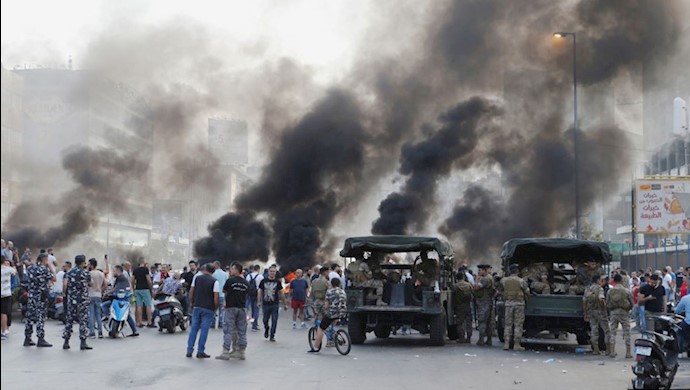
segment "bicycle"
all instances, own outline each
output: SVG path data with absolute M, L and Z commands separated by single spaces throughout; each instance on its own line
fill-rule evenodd
M 351 340 L 348 332 L 343 329 L 335 330 L 332 323 L 324 332 L 327 341 L 333 341 L 338 352 L 342 355 L 348 355 L 351 349 Z M 315 342 L 316 336 L 321 320 L 315 320 L 316 325 L 310 328 L 308 332 L 308 340 L 310 348 L 314 351 L 320 351 L 321 347 L 315 348 Z

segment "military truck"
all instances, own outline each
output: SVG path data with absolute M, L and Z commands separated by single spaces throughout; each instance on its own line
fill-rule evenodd
M 504 271 L 507 275 L 509 264 L 517 264 L 522 270 L 534 264 L 546 264 L 551 266 L 545 269 L 550 280 L 562 286 L 570 286 L 575 282 L 578 265 L 586 261 L 595 262 L 600 266 L 608 264 L 612 257 L 607 243 L 599 242 L 558 238 L 528 238 L 508 240 L 504 245 L 501 255 Z M 559 332 L 567 332 L 575 334 L 578 344 L 583 345 L 590 345 L 590 324 L 584 320 L 583 295 L 572 295 L 560 290 L 544 294 L 531 294 L 526 303 L 523 339 L 533 337 L 542 331 Z M 600 331 L 599 344 L 602 350 L 606 348 L 603 331 Z M 503 328 L 499 326 L 497 330 L 499 338 L 503 343 Z
M 451 302 L 451 288 L 454 282 L 453 261 L 453 248 L 449 243 L 432 237 L 423 237 L 396 235 L 383 235 L 379 236 L 355 237 L 347 238 L 339 255 L 345 258 L 347 264 L 354 261 L 365 262 L 375 278 L 383 283 L 383 295 L 380 299 L 372 298 L 372 287 L 349 285 L 346 289 L 348 300 L 348 330 L 353 344 L 364 344 L 368 332 L 373 332 L 377 338 L 386 338 L 402 326 L 407 326 L 429 335 L 431 344 L 438 346 L 444 345 L 447 337 L 457 340 L 457 335 Z M 389 261 L 394 253 L 398 261 Z M 421 254 L 412 261 L 414 252 Z M 409 278 L 400 277 L 409 273 Z M 437 258 L 433 258 L 434 252 Z

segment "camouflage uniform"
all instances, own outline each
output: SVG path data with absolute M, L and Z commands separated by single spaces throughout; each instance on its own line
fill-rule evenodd
M 611 344 L 609 356 L 615 357 L 615 344 L 618 326 L 621 325 L 623 330 L 623 337 L 626 347 L 626 358 L 631 358 L 630 313 L 633 303 L 632 295 L 624 285 L 620 284 L 608 290 L 606 301 L 610 312 L 610 338 L 609 342 Z
M 330 286 L 328 280 L 322 277 L 320 277 L 313 281 L 311 287 L 311 291 L 313 299 L 313 305 L 316 319 L 323 319 L 323 310 L 326 293 Z
M 453 287 L 453 310 L 455 315 L 458 338 L 458 343 L 470 343 L 473 330 L 472 327 L 472 314 L 471 310 L 472 294 L 472 285 L 468 282 L 463 280 L 456 283 Z
M 526 282 L 516 275 L 512 275 L 502 279 L 501 283 L 503 287 L 504 294 L 505 314 L 504 337 L 504 349 L 508 350 L 513 333 L 512 329 L 514 325 L 514 349 L 521 350 L 520 342 L 523 332 L 523 326 L 525 319 L 525 306 L 526 298 L 529 294 L 529 289 Z
M 66 300 L 65 313 L 66 324 L 63 333 L 63 339 L 68 340 L 71 338 L 73 322 L 79 321 L 79 339 L 86 340 L 88 333 L 88 310 L 90 302 L 88 291 L 88 286 L 90 282 L 90 272 L 79 266 L 75 266 L 68 272 L 64 276 L 67 281 L 67 293 L 68 299 Z
M 52 274 L 48 268 L 39 264 L 35 264 L 28 267 L 26 273 L 28 277 L 28 293 L 27 312 L 25 324 L 25 338 L 31 338 L 33 331 L 33 326 L 35 323 L 36 333 L 39 339 L 43 339 L 45 334 L 44 329 L 45 319 L 47 311 L 47 300 L 49 292 L 49 283 L 52 278 Z
M 474 293 L 476 300 L 476 306 L 479 335 L 479 339 L 476 345 L 492 345 L 492 320 L 494 296 L 495 290 L 493 278 L 490 276 L 486 276 L 482 277 L 479 277 L 476 283 L 476 288 Z
M 385 304 L 382 299 L 383 297 L 383 289 L 384 285 L 383 281 L 373 278 L 373 273 L 367 262 L 357 260 L 359 261 L 350 264 L 354 270 L 352 273 L 353 277 L 353 287 L 374 289 L 373 295 L 369 294 L 365 299 L 376 299 L 376 304 L 380 306 Z
M 439 267 L 436 261 L 431 259 L 427 259 L 417 264 L 414 271 L 414 275 L 424 287 L 432 287 L 438 278 L 439 271 Z
M 608 346 L 610 342 L 610 335 L 609 324 L 606 310 L 601 301 L 605 299 L 604 291 L 602 287 L 597 284 L 591 283 L 583 297 L 586 302 L 587 310 L 591 331 L 592 350 L 595 355 L 600 354 L 599 346 L 598 342 L 599 338 L 599 326 L 605 331 L 605 340 Z

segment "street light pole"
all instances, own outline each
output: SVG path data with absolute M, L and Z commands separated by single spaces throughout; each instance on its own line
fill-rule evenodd
M 573 111 L 574 115 L 573 122 L 573 137 L 574 171 L 574 182 L 575 188 L 574 192 L 575 202 L 575 222 L 576 238 L 581 239 L 580 218 L 579 181 L 579 163 L 578 140 L 578 118 L 577 95 L 577 74 L 576 41 L 576 32 L 558 32 L 553 35 L 560 38 L 572 36 L 573 40 L 573 56 L 573 103 L 574 107 Z

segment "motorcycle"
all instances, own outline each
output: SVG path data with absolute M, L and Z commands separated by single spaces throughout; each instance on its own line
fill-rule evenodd
M 113 338 L 117 338 L 119 334 L 123 332 L 129 316 L 130 314 L 130 300 L 132 296 L 132 291 L 128 288 L 118 290 L 113 296 L 109 315 L 103 322 L 105 327 L 108 332 L 109 337 Z
M 49 318 L 61 321 L 64 325 L 65 321 L 64 302 L 62 295 L 54 292 L 50 292 L 47 304 L 47 314 Z
M 677 315 L 673 316 L 662 315 L 655 317 L 655 322 L 660 322 L 660 326 L 666 334 L 647 331 L 643 331 L 641 338 L 635 339 L 635 352 L 637 363 L 631 368 L 636 377 L 632 382 L 632 389 L 670 389 L 679 365 L 677 361 L 683 348 L 680 344 L 678 335 L 681 330 L 680 324 L 683 320 L 682 316 Z
M 186 330 L 189 324 L 189 318 L 184 313 L 181 302 L 174 296 L 162 293 L 156 295 L 154 304 L 159 317 L 158 326 L 161 332 L 165 329 L 169 333 L 175 333 L 177 326 L 179 326 L 182 331 Z

